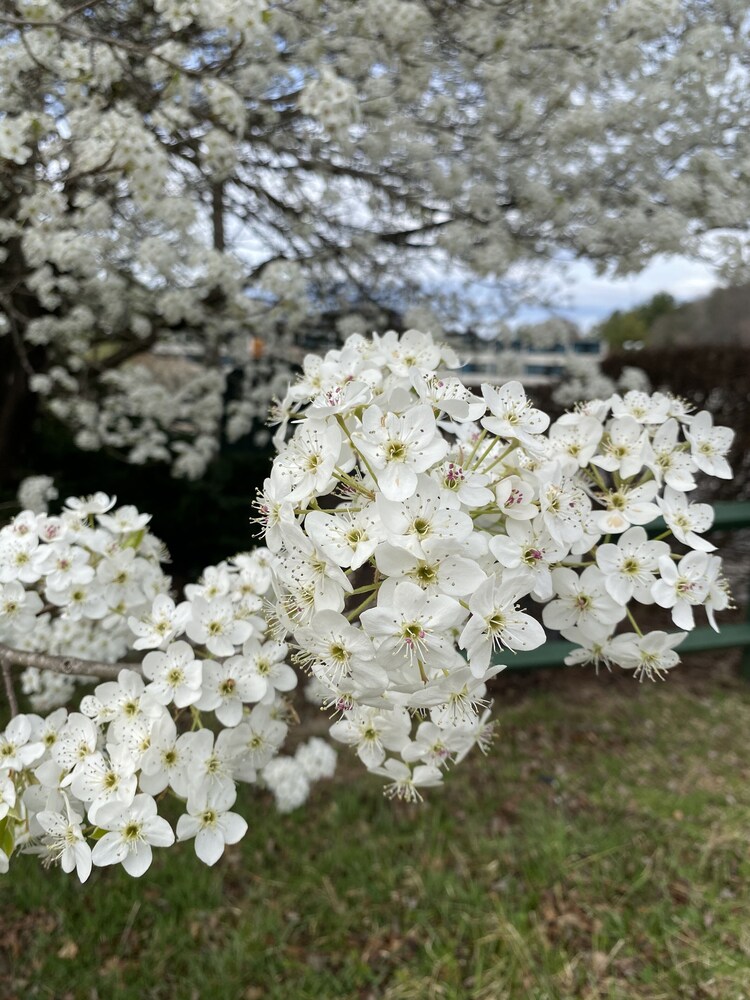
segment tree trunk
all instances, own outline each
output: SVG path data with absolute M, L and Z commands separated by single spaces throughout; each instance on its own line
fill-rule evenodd
M 8 491 L 23 471 L 27 471 L 31 466 L 30 448 L 33 422 L 36 412 L 36 395 L 29 390 L 28 376 L 23 367 L 10 335 L 0 336 L 0 491 Z

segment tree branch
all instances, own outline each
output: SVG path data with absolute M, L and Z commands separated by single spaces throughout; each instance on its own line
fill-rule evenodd
M 185 67 L 165 57 L 156 51 L 158 44 L 164 39 L 154 39 L 150 49 L 123 38 L 104 35 L 82 30 L 66 23 L 62 20 L 47 19 L 43 20 L 32 20 L 1 14 L 0 24 L 29 29 L 50 28 L 59 30 L 61 34 L 80 39 L 89 44 L 96 42 L 137 55 L 144 61 L 151 58 L 190 78 L 203 79 L 201 70 Z
M 98 372 L 105 372 L 117 367 L 136 355 L 145 352 L 157 342 L 159 333 L 152 331 L 148 336 L 124 345 L 116 351 L 100 361 L 92 362 L 92 368 Z
M 121 670 L 126 669 L 140 672 L 139 664 L 123 663 L 106 663 L 88 660 L 70 656 L 21 651 L 0 643 L 0 663 L 5 677 L 11 666 L 28 667 L 70 675 L 79 675 L 95 677 L 105 680 L 116 680 Z
M 9 664 L 4 659 L 2 662 L 2 671 L 4 686 L 12 718 L 17 715 L 19 711 L 18 705 Z

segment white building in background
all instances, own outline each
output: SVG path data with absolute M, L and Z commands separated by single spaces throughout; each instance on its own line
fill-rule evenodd
M 499 384 L 515 378 L 528 387 L 553 386 L 564 380 L 568 372 L 580 378 L 582 365 L 590 361 L 592 370 L 597 370 L 606 352 L 605 345 L 594 336 L 582 335 L 575 324 L 567 320 L 554 317 L 538 324 L 521 326 L 514 330 L 504 325 L 499 326 L 492 337 L 481 337 L 473 333 L 438 335 L 438 339 L 446 340 L 464 363 L 460 371 L 462 380 L 468 385 L 477 387 L 483 382 Z M 322 353 L 341 344 L 336 334 L 324 329 L 313 329 L 286 341 L 280 348 L 285 361 L 299 367 L 308 353 Z
M 470 334 L 449 336 L 448 341 L 465 363 L 461 371 L 462 380 L 468 385 L 477 386 L 483 382 L 498 383 L 516 378 L 528 387 L 554 385 L 563 380 L 570 370 L 580 375 L 581 363 L 590 360 L 592 367 L 597 369 L 606 352 L 604 344 L 595 337 L 582 335 L 574 324 L 566 320 L 554 318 L 532 326 L 523 326 L 514 331 L 504 327 L 495 338 L 488 340 Z
M 564 378 L 571 366 L 578 371 L 581 357 L 589 358 L 593 365 L 598 365 L 605 355 L 604 345 L 596 340 L 583 340 L 574 344 L 553 349 L 537 349 L 516 345 L 503 345 L 495 343 L 467 351 L 460 342 L 458 337 L 450 341 L 465 362 L 461 370 L 462 381 L 469 386 L 477 386 L 483 382 L 498 384 L 515 378 L 528 387 L 556 384 Z

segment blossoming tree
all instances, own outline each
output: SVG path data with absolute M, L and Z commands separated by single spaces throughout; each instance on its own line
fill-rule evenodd
M 14 716 L 0 736 L 0 870 L 7 870 L 13 852 L 36 851 L 86 880 L 93 865 L 121 864 L 134 877 L 148 870 L 154 849 L 192 840 L 198 857 L 212 865 L 247 829 L 235 806 L 237 782 L 265 784 L 285 810 L 302 803 L 312 781 L 331 774 L 336 755 L 322 739 L 302 744 L 292 756 L 279 756 L 293 713 L 288 699 L 300 671 L 310 677 L 309 694 L 331 713 L 330 737 L 353 748 L 366 769 L 386 779 L 386 793 L 415 801 L 475 746 L 486 751 L 491 732 L 488 684 L 519 650 L 535 649 L 553 629 L 577 644 L 568 662 L 622 668 L 640 680 L 662 678 L 680 661 L 676 649 L 703 608 L 711 625 L 731 601 L 719 558 L 703 534 L 712 526 L 712 507 L 689 501 L 700 473 L 728 480 L 732 432 L 666 394 L 634 391 L 589 403 L 551 422 L 529 403 L 519 382 L 483 387 L 477 396 L 446 370 L 457 364 L 451 349 L 414 330 L 365 338 L 355 335 L 324 357 L 310 356 L 282 403 L 275 462 L 255 505 L 266 545 L 210 568 L 175 604 L 146 515 L 103 495 L 68 500 L 59 517 L 26 510 L 0 531 L 0 662 Z M 53 705 L 71 699 L 77 674 L 103 680 L 74 711 Z M 11 670 L 25 666 L 23 681 L 35 709 L 49 714 L 17 713 Z M 666 627 L 647 628 L 641 607 L 663 608 Z M 654 539 L 646 528 L 661 514 L 667 529 Z M 176 799 L 180 803 L 174 827 L 163 814 Z M 529 614 L 528 601 L 541 605 L 541 616 Z
M 748 210 L 745 74 L 747 65 L 746 4 L 733 0 L 612 0 L 546 0 L 528 5 L 489 0 L 154 0 L 10 0 L 0 11 L 0 420 L 0 470 L 6 470 L 30 417 L 33 392 L 73 427 L 82 448 L 115 447 L 134 461 L 167 460 L 179 475 L 198 476 L 216 449 L 224 408 L 225 369 L 232 364 L 246 372 L 245 385 L 226 416 L 229 435 L 240 436 L 264 410 L 274 373 L 248 357 L 248 332 L 261 338 L 292 329 L 319 304 L 335 305 L 337 288 L 380 307 L 419 284 L 426 261 L 461 274 L 503 278 L 514 263 L 584 255 L 601 266 L 635 270 L 657 252 L 697 252 L 707 231 L 745 226 Z M 129 363 L 147 349 L 174 342 L 196 361 L 178 391 L 168 391 L 148 369 Z M 722 260 L 742 260 L 740 239 Z

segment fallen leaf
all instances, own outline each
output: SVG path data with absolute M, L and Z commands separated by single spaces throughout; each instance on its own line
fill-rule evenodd
M 79 952 L 79 948 L 76 942 L 70 939 L 65 941 L 57 952 L 57 957 L 66 960 L 72 960 L 76 958 Z
M 594 951 L 591 955 L 591 967 L 594 974 L 597 978 L 603 975 L 609 964 L 610 957 L 607 953 L 600 951 Z

